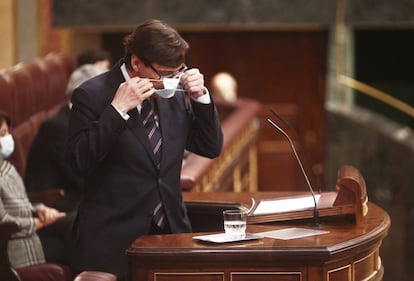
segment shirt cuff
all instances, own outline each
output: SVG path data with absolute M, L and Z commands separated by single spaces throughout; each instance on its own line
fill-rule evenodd
M 210 104 L 211 102 L 211 100 L 209 92 L 207 88 L 205 86 L 204 88 L 204 94 L 196 98 L 191 98 L 195 101 L 203 104 Z

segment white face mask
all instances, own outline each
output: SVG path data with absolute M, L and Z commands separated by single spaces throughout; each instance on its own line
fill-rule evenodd
M 0 146 L 1 144 L 0 152 L 0 156 L 4 157 L 2 158 L 7 158 L 13 153 L 14 149 L 14 142 L 13 138 L 11 134 L 8 134 L 0 138 Z
M 162 89 L 156 89 L 155 92 L 157 94 L 161 97 L 164 98 L 169 98 L 173 97 L 178 86 L 179 86 L 180 78 L 163 78 L 162 80 L 164 88 Z

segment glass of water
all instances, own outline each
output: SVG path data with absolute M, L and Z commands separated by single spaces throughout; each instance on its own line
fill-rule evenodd
M 242 210 L 225 210 L 224 212 L 223 210 L 224 227 L 226 238 L 233 239 L 241 239 L 245 238 L 246 225 L 247 221 L 247 212 Z

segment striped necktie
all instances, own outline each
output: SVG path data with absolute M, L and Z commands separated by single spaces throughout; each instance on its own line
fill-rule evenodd
M 162 143 L 161 132 L 155 121 L 155 116 L 153 108 L 150 101 L 148 99 L 142 102 L 141 114 L 143 121 L 144 127 L 146 131 L 152 147 L 155 156 L 156 162 L 158 168 L 160 167 L 161 155 L 161 145 Z
M 162 142 L 161 133 L 159 128 L 156 123 L 154 111 L 150 101 L 148 99 L 144 101 L 143 100 L 141 110 L 141 115 L 143 120 L 143 124 L 149 139 L 155 156 L 156 162 L 157 167 L 160 168 L 161 152 L 161 146 Z M 153 212 L 153 219 L 154 221 L 160 229 L 163 229 L 165 222 L 165 215 L 163 205 L 160 199 Z

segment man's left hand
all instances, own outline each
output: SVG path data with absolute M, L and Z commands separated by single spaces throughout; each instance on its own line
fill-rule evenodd
M 197 98 L 205 94 L 204 89 L 205 91 L 204 82 L 204 77 L 197 68 L 193 68 L 184 72 L 184 73 L 181 77 L 181 82 L 185 91 L 189 93 L 192 98 Z

